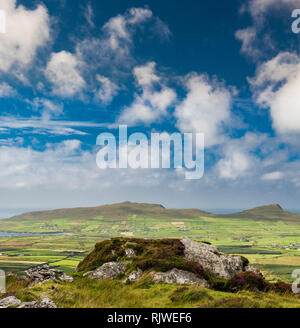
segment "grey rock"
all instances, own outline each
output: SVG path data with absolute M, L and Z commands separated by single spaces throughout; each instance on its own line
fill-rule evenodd
M 206 288 L 210 287 L 207 281 L 198 277 L 193 273 L 186 271 L 180 270 L 175 268 L 170 271 L 166 272 L 160 272 L 154 273 L 153 277 L 153 281 L 156 283 L 160 283 L 160 282 L 164 283 L 173 284 L 191 284 L 201 286 Z
M 43 298 L 41 302 L 37 302 L 34 307 L 35 308 L 57 308 L 57 306 L 53 301 L 48 298 Z
M 72 279 L 74 278 L 64 273 L 59 277 L 59 280 L 66 282 L 73 282 L 74 279 Z
M 35 308 L 35 305 L 38 303 L 35 301 L 31 302 L 26 302 L 22 303 L 19 307 L 18 305 L 18 308 Z
M 51 269 L 49 265 L 47 264 L 43 264 L 45 265 L 38 266 L 30 269 L 26 271 L 25 272 L 28 278 L 32 281 L 36 283 L 43 283 L 47 281 L 59 281 L 57 280 L 61 278 L 59 277 L 67 276 L 63 271 L 55 269 Z
M 21 303 L 21 301 L 14 296 L 10 296 L 0 300 L 0 308 L 1 308 L 18 307 Z
M 227 255 L 222 253 L 214 246 L 207 244 L 199 242 L 195 242 L 189 239 L 185 239 L 180 241 L 185 245 L 185 257 L 187 260 L 197 262 L 202 265 L 204 269 L 212 273 L 221 278 L 229 279 L 237 273 L 244 271 L 244 262 L 241 256 L 235 256 Z
M 95 270 L 88 272 L 83 275 L 83 277 L 89 276 L 90 278 L 98 280 L 103 279 L 112 279 L 116 278 L 119 274 L 124 274 L 126 270 L 126 262 L 109 262 L 104 264 Z
M 143 271 L 139 269 L 137 270 L 136 270 L 130 273 L 130 275 L 126 278 L 125 282 L 135 282 L 139 280 L 142 276 L 143 275 Z
M 125 251 L 126 257 L 131 258 L 135 257 L 136 255 L 134 251 L 135 250 L 133 250 L 129 248 L 125 249 Z
M 262 274 L 256 267 L 249 265 L 245 267 L 244 271 L 247 272 L 251 272 L 256 274 L 262 276 Z
M 25 302 L 21 304 L 18 308 L 57 308 L 57 306 L 53 301 L 46 297 L 47 298 L 43 298 L 42 301 L 38 302 L 37 301 L 29 302 Z

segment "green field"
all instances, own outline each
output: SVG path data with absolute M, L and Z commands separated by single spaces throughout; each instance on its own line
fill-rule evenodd
M 300 268 L 300 216 L 296 214 L 287 212 L 273 205 L 237 215 L 214 216 L 199 210 L 166 210 L 158 205 L 136 204 L 123 204 L 94 208 L 90 212 L 86 209 L 78 209 L 43 212 L 22 215 L 9 220 L 0 221 L 0 231 L 41 233 L 60 232 L 72 234 L 67 236 L 6 237 L 0 238 L 0 268 L 7 271 L 21 271 L 29 267 L 45 262 L 71 273 L 81 259 L 91 250 L 97 241 L 119 236 L 143 238 L 190 238 L 201 241 L 207 241 L 217 246 L 224 252 L 230 254 L 242 254 L 261 269 L 269 280 L 281 279 L 285 281 L 292 281 L 291 274 L 294 269 Z

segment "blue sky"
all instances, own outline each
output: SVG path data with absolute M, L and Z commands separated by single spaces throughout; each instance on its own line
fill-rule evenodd
M 299 148 L 300 118 L 300 61 L 299 35 L 292 32 L 292 11 L 300 6 L 299 0 L 273 0 L 223 1 L 217 4 L 210 1 L 128 1 L 124 0 L 96 1 L 63 0 L 33 1 L 0 0 L 0 9 L 6 13 L 6 33 L 0 33 L 0 185 L 1 207 L 32 208 L 47 208 L 94 205 L 128 200 L 161 203 L 171 207 L 228 208 L 243 208 L 275 202 L 292 209 L 299 209 L 300 169 Z M 120 123 L 129 125 L 130 131 L 151 132 L 200 132 L 205 134 L 206 145 L 205 174 L 202 180 L 186 181 L 183 173 L 175 170 L 99 170 L 96 165 L 96 136 L 103 131 L 115 132 Z

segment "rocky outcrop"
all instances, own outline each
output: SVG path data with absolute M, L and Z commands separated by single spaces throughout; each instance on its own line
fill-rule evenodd
M 48 297 L 44 298 L 40 301 L 26 302 L 22 302 L 17 298 L 14 296 L 10 296 L 0 300 L 0 308 L 57 308 L 56 304 L 51 300 Z
M 117 277 L 117 276 L 121 274 L 125 274 L 126 268 L 126 262 L 109 262 L 104 264 L 95 270 L 88 272 L 83 275 L 85 277 L 87 276 L 93 279 L 99 280 L 104 279 L 113 279 Z
M 197 285 L 208 288 L 209 286 L 208 282 L 207 281 L 196 276 L 194 273 L 186 271 L 180 270 L 179 270 L 175 268 L 173 270 L 166 272 L 158 272 L 153 275 L 153 281 L 156 283 L 180 284 L 190 284 Z
M 233 256 L 224 254 L 220 252 L 215 246 L 208 244 L 199 242 L 195 242 L 188 239 L 181 240 L 181 241 L 185 247 L 184 255 L 187 260 L 197 262 L 202 265 L 205 270 L 210 272 L 214 274 L 218 277 L 229 279 L 235 275 L 236 273 L 244 271 L 246 264 L 244 259 L 240 256 Z
M 136 282 L 145 274 L 156 272 L 152 276 L 155 283 L 160 282 L 174 284 L 195 284 L 213 288 L 225 288 L 219 285 L 224 284 L 238 273 L 250 271 L 259 274 L 258 270 L 249 265 L 249 261 L 241 256 L 233 256 L 222 253 L 214 246 L 207 243 L 196 242 L 188 239 L 181 240 L 177 239 L 148 239 L 126 238 L 113 238 L 109 240 L 102 241 L 96 244 L 94 250 L 81 261 L 77 268 L 77 272 L 83 272 L 84 277 L 89 277 L 93 279 L 109 279 L 122 278 L 121 275 L 125 275 L 124 282 Z
M 43 283 L 47 281 L 63 281 L 72 282 L 73 278 L 65 274 L 63 271 L 55 269 L 51 269 L 49 265 L 47 264 L 43 264 L 45 265 L 38 266 L 34 268 L 32 268 L 26 271 L 26 274 L 28 278 L 32 281 L 36 283 Z
M 14 296 L 10 296 L 0 300 L 0 308 L 3 308 L 16 307 L 20 306 L 22 302 Z

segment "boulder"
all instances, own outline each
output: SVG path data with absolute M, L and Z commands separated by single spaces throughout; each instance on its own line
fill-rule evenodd
M 143 271 L 139 269 L 137 270 L 136 270 L 130 273 L 130 275 L 126 278 L 125 282 L 135 282 L 139 280 L 142 276 L 143 275 Z
M 124 274 L 126 270 L 126 262 L 109 262 L 104 264 L 95 270 L 88 272 L 83 275 L 83 277 L 89 276 L 90 278 L 98 280 L 103 279 L 112 279 L 116 278 L 119 274 Z
M 17 298 L 14 296 L 10 296 L 0 300 L 0 308 L 1 308 L 18 307 L 21 303 L 21 301 Z
M 60 282 L 61 281 L 66 282 L 73 282 L 74 279 L 72 279 L 74 278 L 64 273 L 59 277 Z
M 189 284 L 198 285 L 206 288 L 210 287 L 207 281 L 203 279 L 198 278 L 195 274 L 190 272 L 181 270 L 175 268 L 170 271 L 166 272 L 158 272 L 153 275 L 153 281 L 156 283 L 160 283 L 160 282 L 164 283 L 173 284 Z
M 188 239 L 181 240 L 181 241 L 185 247 L 184 255 L 187 260 L 197 262 L 202 265 L 204 269 L 214 274 L 218 277 L 229 279 L 239 272 L 243 271 L 245 266 L 245 262 L 241 256 L 233 256 L 224 254 L 220 252 L 215 246 L 204 243 L 199 242 L 195 242 Z

